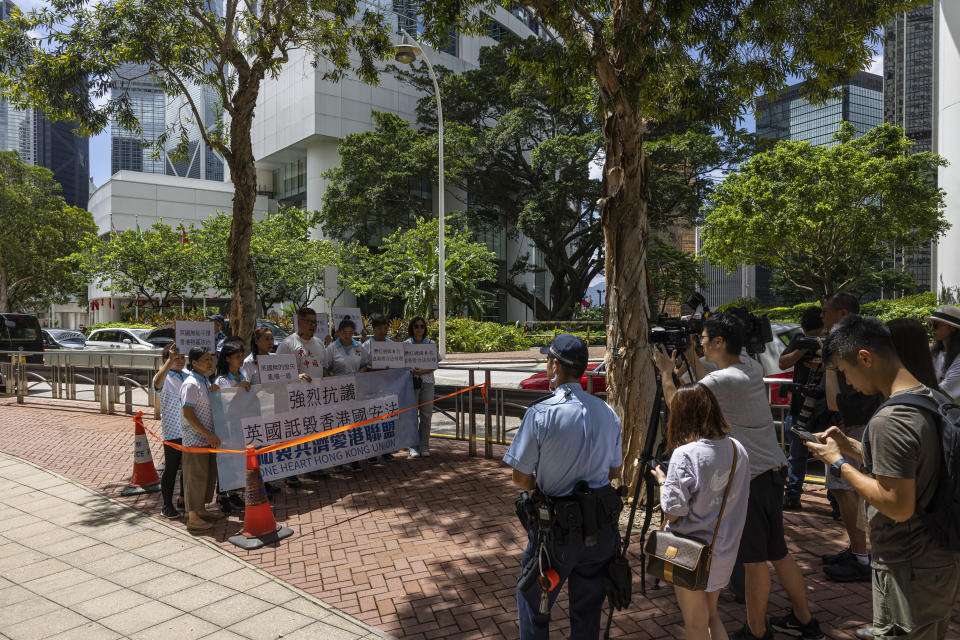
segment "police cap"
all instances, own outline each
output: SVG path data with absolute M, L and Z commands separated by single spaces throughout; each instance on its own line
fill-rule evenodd
M 553 357 L 563 364 L 570 367 L 577 368 L 585 368 L 588 361 L 588 348 L 584 341 L 577 337 L 570 334 L 559 334 L 554 339 L 550 345 L 541 348 L 541 353 Z

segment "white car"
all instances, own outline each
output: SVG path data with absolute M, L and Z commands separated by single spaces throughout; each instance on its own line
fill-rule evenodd
M 86 341 L 84 350 L 155 350 L 158 348 L 144 339 L 151 329 L 107 328 L 92 330 Z

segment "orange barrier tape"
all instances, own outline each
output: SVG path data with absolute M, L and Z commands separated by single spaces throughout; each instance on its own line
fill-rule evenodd
M 483 383 L 465 388 L 420 404 L 398 410 L 390 413 L 356 422 L 315 434 L 304 436 L 287 441 L 266 446 L 255 450 L 258 455 L 284 449 L 329 436 L 371 423 L 378 422 L 401 413 L 467 392 L 480 388 L 485 404 L 487 400 L 487 388 L 489 383 Z M 234 450 L 228 449 L 184 446 L 164 440 L 144 425 L 145 431 L 165 445 L 183 452 L 206 453 L 231 453 L 246 454 L 246 450 Z M 135 420 L 139 419 L 142 424 L 142 412 L 138 412 Z

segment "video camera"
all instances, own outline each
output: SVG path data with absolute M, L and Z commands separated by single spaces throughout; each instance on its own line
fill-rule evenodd
M 802 384 L 790 382 L 779 383 L 778 397 L 782 398 L 786 398 L 790 392 L 794 392 L 813 399 L 822 399 L 825 395 L 825 390 L 820 384 Z
M 671 317 L 664 313 L 658 315 L 655 322 L 657 327 L 650 330 L 648 336 L 648 342 L 653 345 L 663 345 L 668 353 L 675 351 L 682 353 L 691 342 L 690 335 L 698 336 L 702 333 L 704 320 L 710 313 L 705 299 L 701 293 L 694 291 L 684 303 L 693 309 L 694 315 L 701 306 L 703 310 L 702 315 L 695 315 L 683 317 Z
M 723 311 L 740 319 L 744 326 L 744 346 L 749 354 L 754 356 L 765 351 L 767 343 L 774 339 L 770 322 L 766 315 L 758 316 L 744 308 L 732 307 Z

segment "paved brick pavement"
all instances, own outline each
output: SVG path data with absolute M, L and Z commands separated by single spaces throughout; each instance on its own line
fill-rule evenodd
M 15 640 L 54 638 L 58 640 L 132 638 L 136 640 L 171 638 L 178 640 L 244 638 L 251 640 L 304 639 L 354 640 L 384 638 L 384 633 L 357 621 L 216 546 L 22 459 L 0 453 L 0 637 Z
M 400 456 L 387 464 L 366 466 L 361 472 L 338 473 L 319 483 L 307 482 L 299 491 L 286 490 L 273 501 L 275 516 L 297 533 L 278 546 L 245 553 L 224 541 L 240 527 L 233 517 L 207 537 L 231 552 L 337 608 L 392 635 L 405 638 L 516 638 L 514 587 L 525 537 L 512 512 L 515 495 L 505 466 L 498 459 L 468 458 L 466 444 L 442 439 L 432 446 L 432 458 L 413 460 Z M 103 416 L 82 405 L 54 410 L 50 401 L 33 400 L 21 406 L 7 400 L 0 401 L 0 450 L 16 454 L 113 497 L 118 497 L 132 469 L 132 422 L 129 416 Z M 804 500 L 805 512 L 787 515 L 789 544 L 807 577 L 811 607 L 830 638 L 851 638 L 853 630 L 871 618 L 870 583 L 834 584 L 822 578 L 818 555 L 841 549 L 841 528 L 830 519 L 824 494 L 812 491 Z M 636 596 L 630 610 L 615 615 L 614 637 L 644 639 L 682 637 L 681 617 L 669 587 Z M 722 613 L 731 632 L 743 623 L 743 607 L 722 596 Z M 159 510 L 158 496 L 154 495 L 118 499 L 152 515 Z M 566 598 L 562 596 L 554 610 L 558 637 L 566 633 Z M 775 614 L 789 606 L 784 592 L 775 585 L 770 610 Z M 955 611 L 950 636 L 960 638 L 960 611 Z M 160 446 L 154 443 L 154 457 L 159 459 Z M 503 447 L 495 447 L 495 455 L 502 456 Z

